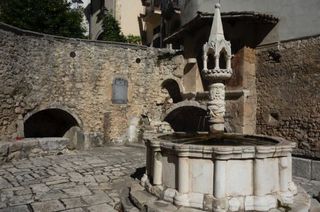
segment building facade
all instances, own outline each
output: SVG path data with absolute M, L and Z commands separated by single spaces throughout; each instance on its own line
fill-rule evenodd
M 140 36 L 139 17 L 140 13 L 142 12 L 143 8 L 139 0 L 91 0 L 90 4 L 87 5 L 85 9 L 86 16 L 89 21 L 89 34 L 90 39 L 95 40 L 99 40 L 99 36 L 102 32 L 102 20 L 103 14 L 107 11 L 111 13 L 119 23 L 122 32 L 125 36 L 132 35 L 136 36 Z

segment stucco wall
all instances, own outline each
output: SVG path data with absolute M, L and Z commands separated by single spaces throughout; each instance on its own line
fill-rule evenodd
M 277 47 L 260 49 L 257 53 L 257 57 L 258 61 L 256 74 L 257 78 L 256 82 L 258 106 L 257 113 L 257 133 L 281 136 L 296 142 L 299 148 L 295 153 L 303 156 L 320 158 L 320 88 L 319 84 L 320 80 L 320 36 L 314 38 L 283 43 Z
M 159 119 L 161 110 L 158 103 L 164 100 L 165 93 L 161 93 L 161 83 L 166 79 L 171 77 L 171 70 L 176 70 L 177 66 L 172 61 L 164 58 L 159 60 L 158 56 L 163 54 L 160 50 L 139 46 L 101 42 L 92 42 L 83 40 L 69 39 L 30 33 L 0 24 L 0 134 L 2 139 L 16 137 L 18 117 L 24 117 L 28 114 L 45 108 L 63 108 L 79 119 L 85 133 L 104 136 L 105 131 L 104 126 L 105 122 L 104 118 L 106 113 L 111 111 L 109 118 L 110 124 L 107 128 L 110 138 L 115 138 L 125 134 L 130 120 L 135 117 L 140 117 L 143 113 L 151 119 Z M 128 80 L 128 104 L 122 105 L 112 104 L 112 82 L 115 77 L 121 77 Z M 71 57 L 71 52 L 75 52 L 75 57 Z
M 279 22 L 261 43 L 264 44 L 280 41 L 287 40 L 320 34 L 320 12 L 319 14 L 320 6 L 320 0 L 310 0 L 306 1 L 296 0 L 224 0 L 220 2 L 222 3 L 221 12 L 240 11 L 252 11 L 272 15 L 279 18 Z M 182 24 L 187 23 L 195 17 L 198 11 L 205 12 L 213 12 L 214 8 L 214 4 L 218 1 L 206 0 L 181 0 L 181 14 Z
M 121 29 L 124 35 L 129 35 L 131 34 L 136 36 L 140 36 L 140 32 L 138 18 L 140 14 L 143 10 L 143 8 L 140 0 L 120 0 L 117 2 L 118 6 L 118 10 L 116 15 L 117 19 L 120 23 Z

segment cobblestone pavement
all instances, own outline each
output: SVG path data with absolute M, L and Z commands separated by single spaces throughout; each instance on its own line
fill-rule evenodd
M 90 151 L 72 152 L 68 154 L 52 156 L 40 157 L 16 161 L 0 165 L 0 212 L 44 212 L 57 211 L 80 212 L 110 212 L 115 211 L 119 206 L 119 190 L 127 185 L 130 177 L 137 169 L 145 166 L 145 150 L 141 148 L 121 146 L 107 146 L 109 147 L 97 148 Z M 300 185 L 310 194 L 316 196 L 320 190 L 320 183 L 309 181 L 299 178 L 295 178 L 295 182 Z
M 93 150 L 61 155 L 34 158 L 10 162 L 0 166 L 0 212 L 28 212 L 32 211 L 37 212 L 61 211 L 76 212 L 88 212 L 117 211 L 113 209 L 119 207 L 119 191 L 121 187 L 125 186 L 131 174 L 135 172 L 137 168 L 145 166 L 144 149 L 131 147 L 119 146 L 113 146 L 111 147 L 97 148 Z

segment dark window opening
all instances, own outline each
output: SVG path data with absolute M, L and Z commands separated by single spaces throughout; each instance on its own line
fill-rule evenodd
M 214 55 L 210 54 L 206 55 L 208 56 L 207 61 L 207 67 L 210 71 L 211 70 L 215 68 L 215 60 Z
M 219 60 L 219 68 L 222 69 L 226 69 L 226 53 L 223 49 L 220 53 Z
M 47 109 L 38 112 L 34 114 L 25 121 L 24 126 L 24 132 L 26 138 L 32 138 L 39 137 L 37 138 L 46 137 L 63 137 L 66 132 L 73 126 L 79 126 L 76 120 L 72 115 L 65 111 L 60 109 Z

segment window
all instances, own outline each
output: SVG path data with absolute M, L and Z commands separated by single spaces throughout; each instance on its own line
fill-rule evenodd
M 126 79 L 120 78 L 115 78 L 113 82 L 112 89 L 112 103 L 117 104 L 126 104 L 128 101 L 127 97 L 128 89 L 128 82 Z

